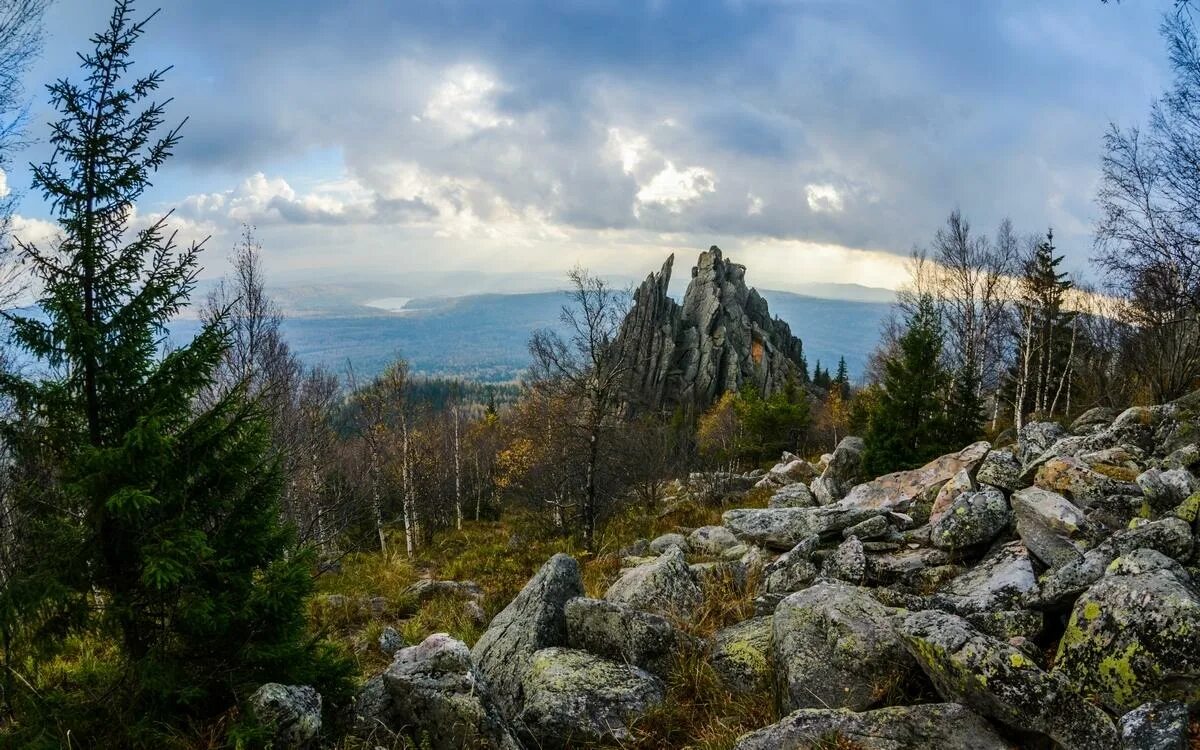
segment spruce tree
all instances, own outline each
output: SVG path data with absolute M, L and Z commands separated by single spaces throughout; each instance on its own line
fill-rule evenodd
M 850 382 L 848 372 L 848 368 L 844 356 L 839 358 L 836 374 L 833 379 L 833 385 L 837 387 L 843 400 L 848 400 L 850 396 Z
M 984 405 L 979 386 L 979 378 L 973 367 L 968 365 L 955 372 L 947 395 L 946 412 L 947 425 L 946 442 L 948 448 L 962 447 L 978 440 L 981 434 L 984 418 Z
M 864 468 L 873 475 L 914 467 L 941 453 L 947 445 L 947 422 L 944 404 L 947 375 L 941 363 L 943 342 L 943 333 L 938 312 L 931 297 L 924 295 L 906 321 L 905 331 L 899 340 L 897 350 L 885 364 L 883 387 L 870 417 L 865 443 Z
M 80 542 L 72 547 L 46 547 L 42 563 L 27 570 L 70 617 L 56 632 L 111 640 L 117 647 L 111 683 L 90 711 L 101 718 L 91 728 L 64 716 L 78 743 L 114 746 L 152 745 L 160 728 L 217 715 L 264 681 L 318 683 L 334 705 L 345 695 L 347 665 L 306 634 L 305 603 L 313 588 L 310 552 L 294 550 L 291 532 L 279 523 L 280 469 L 270 452 L 268 424 L 239 388 L 201 408 L 196 397 L 210 382 L 229 341 L 226 321 L 215 315 L 188 344 L 166 351 L 167 324 L 185 306 L 194 287 L 200 246 L 177 247 L 163 217 L 142 230 L 130 227 L 134 207 L 179 140 L 179 126 L 163 131 L 166 104 L 152 99 L 164 76 L 161 69 L 128 81 L 131 50 L 149 21 L 133 22 L 128 0 L 117 0 L 108 27 L 93 38 L 94 49 L 82 57 L 83 84 L 61 80 L 49 87 L 52 103 L 63 117 L 53 126 L 54 157 L 33 168 L 34 188 L 42 192 L 57 219 L 62 241 L 53 249 L 21 244 L 21 250 L 41 289 L 39 316 L 11 316 L 15 343 L 44 364 L 44 378 L 5 377 L 2 390 L 24 418 L 6 425 L 18 475 L 38 480 L 24 482 L 17 499 L 28 508 L 55 508 L 30 526 L 42 534 Z M 37 606 L 23 605 L 17 613 L 37 613 Z

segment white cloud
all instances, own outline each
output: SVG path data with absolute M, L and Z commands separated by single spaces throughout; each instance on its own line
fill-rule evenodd
M 827 184 L 808 184 L 805 190 L 807 202 L 810 210 L 819 213 L 840 213 L 844 208 L 843 197 L 834 186 Z
M 434 121 L 456 137 L 466 137 L 482 130 L 513 124 L 513 120 L 498 113 L 495 107 L 495 98 L 499 90 L 499 84 L 491 75 L 473 66 L 463 65 L 448 70 L 428 101 L 422 115 L 425 119 Z
M 43 246 L 53 242 L 60 232 L 56 223 L 39 219 L 26 217 L 19 215 L 13 215 L 10 230 L 13 237 L 23 243 Z
M 636 197 L 639 202 L 646 205 L 659 204 L 676 213 L 682 210 L 684 204 L 716 190 L 715 177 L 711 171 L 702 167 L 689 167 L 682 170 L 677 169 L 672 162 L 667 161 L 666 166 L 639 190 Z
M 759 196 L 748 192 L 747 197 L 748 204 L 746 212 L 748 216 L 754 216 L 761 215 L 764 205 L 764 200 Z
M 617 157 L 621 162 L 624 173 L 628 175 L 633 173 L 638 166 L 643 160 L 649 149 L 649 143 L 645 136 L 626 132 L 614 127 L 608 129 L 608 141 L 607 146 Z

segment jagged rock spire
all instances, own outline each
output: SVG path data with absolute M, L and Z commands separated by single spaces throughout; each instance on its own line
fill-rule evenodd
M 782 388 L 789 376 L 803 377 L 802 345 L 784 321 L 771 318 L 766 301 L 745 283 L 745 267 L 726 260 L 715 245 L 700 255 L 681 305 L 667 295 L 675 256 L 669 257 L 658 273 L 651 273 L 634 293 L 633 304 L 617 341 L 630 368 L 627 382 L 630 405 L 635 409 L 672 409 L 679 407 L 702 412 L 723 393 L 751 382 L 765 395 Z

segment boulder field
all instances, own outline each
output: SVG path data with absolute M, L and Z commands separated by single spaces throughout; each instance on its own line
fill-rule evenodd
M 628 744 L 640 720 L 669 701 L 674 653 L 699 648 L 730 695 L 761 694 L 774 708 L 776 721 L 740 737 L 737 749 L 848 747 L 864 749 L 1058 747 L 1074 750 L 1187 748 L 1188 710 L 1200 704 L 1200 599 L 1197 534 L 1200 523 L 1200 393 L 1173 403 L 1124 411 L 1090 411 L 1069 428 L 1049 423 L 1027 423 L 1010 446 L 976 443 L 915 469 L 872 479 L 860 475 L 861 440 L 849 437 L 815 464 L 789 454 L 758 482 L 781 498 L 764 508 L 730 508 L 719 525 L 685 530 L 632 546 L 638 550 L 601 599 L 585 597 L 579 565 L 565 554 L 552 557 L 490 625 L 473 649 L 440 633 L 396 653 L 392 665 L 362 690 L 353 725 L 403 734 L 430 747 L 545 748 Z M 688 626 L 707 596 L 709 576 L 730 573 L 756 595 L 754 615 L 698 638 Z M 262 696 L 261 709 L 293 736 L 312 734 L 311 712 L 321 699 L 300 689 L 274 685 Z

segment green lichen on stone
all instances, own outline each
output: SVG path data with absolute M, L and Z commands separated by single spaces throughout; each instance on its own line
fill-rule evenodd
M 1189 497 L 1173 510 L 1171 514 L 1189 523 L 1194 523 L 1198 515 L 1200 515 L 1200 492 L 1196 492 Z
M 1030 662 L 1019 653 L 1015 652 L 1010 655 L 1009 661 L 1012 667 L 1017 668 L 1025 667 Z
M 1094 620 L 1099 617 L 1101 613 L 1101 609 L 1098 603 L 1094 601 L 1088 601 L 1083 608 L 1083 615 L 1084 619 L 1089 621 Z
M 1097 673 L 1118 705 L 1129 705 L 1139 692 L 1139 680 L 1132 662 L 1142 649 L 1139 643 L 1134 642 L 1127 645 L 1124 651 L 1119 654 L 1108 655 L 1101 659 L 1097 667 Z M 1158 667 L 1152 660 L 1148 663 L 1157 678 Z
M 747 641 L 736 641 L 725 645 L 725 655 L 732 661 L 755 673 L 765 673 L 770 669 L 767 657 L 763 650 Z

